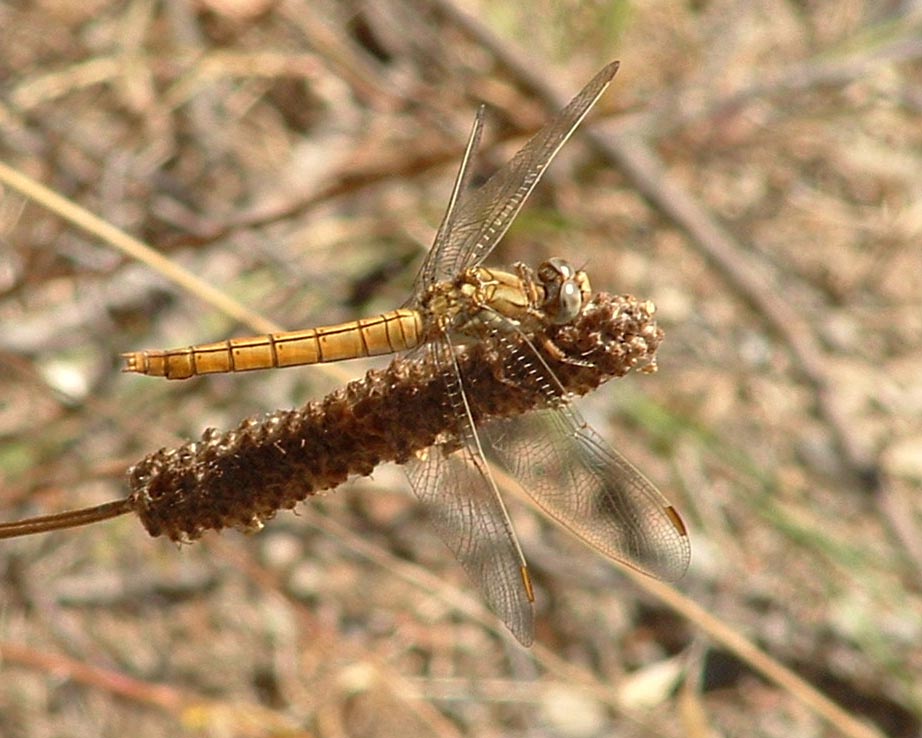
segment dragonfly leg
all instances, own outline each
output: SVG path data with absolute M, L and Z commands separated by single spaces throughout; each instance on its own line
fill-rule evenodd
M 535 277 L 535 270 L 522 262 L 515 262 L 513 266 L 516 274 L 521 281 L 522 287 L 528 299 L 527 314 L 541 325 L 547 325 L 547 315 L 540 306 L 544 303 L 546 296 L 544 288 Z
M 553 359 L 558 362 L 572 366 L 587 367 L 593 367 L 592 362 L 586 361 L 576 358 L 570 357 L 565 353 L 555 344 L 547 336 L 543 336 L 540 341 L 541 348 Z

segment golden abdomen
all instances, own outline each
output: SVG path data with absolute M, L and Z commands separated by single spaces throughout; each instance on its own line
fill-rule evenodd
M 392 353 L 416 347 L 423 338 L 422 321 L 417 310 L 398 309 L 373 317 L 330 326 L 235 339 L 168 350 L 149 350 L 122 354 L 125 364 L 123 371 L 176 379 L 183 379 L 202 374 L 245 371 L 320 363 Z

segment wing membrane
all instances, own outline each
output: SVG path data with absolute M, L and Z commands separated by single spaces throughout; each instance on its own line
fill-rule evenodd
M 684 525 L 672 506 L 641 473 L 587 425 L 572 407 L 561 405 L 531 412 L 525 415 L 491 422 L 481 428 L 481 438 L 492 447 L 499 461 L 544 511 L 597 551 L 644 573 L 669 581 L 675 581 L 685 573 L 690 557 L 690 548 Z
M 531 589 L 527 579 L 526 563 L 506 510 L 483 454 L 464 396 L 452 348 L 448 341 L 431 344 L 432 354 L 446 383 L 445 396 L 457 421 L 457 431 L 452 446 L 434 446 L 407 464 L 406 469 L 413 490 L 426 507 L 437 532 L 481 591 L 489 606 L 523 645 L 528 646 L 533 642 L 533 611 Z
M 451 195 L 444 215 L 431 248 L 416 278 L 414 295 L 418 294 L 439 280 L 439 264 L 442 253 L 439 248 L 440 244 L 451 243 L 451 232 L 456 211 L 468 187 L 470 178 L 470 165 L 481 140 L 484 122 L 484 106 L 480 106 L 476 114 L 467 145 L 454 181 Z
M 618 63 L 613 62 L 601 70 L 570 102 L 561 112 L 542 129 L 509 161 L 480 188 L 470 193 L 460 192 L 458 201 L 453 197 L 435 242 L 419 274 L 417 288 L 428 286 L 438 281 L 452 279 L 464 269 L 479 264 L 486 258 L 506 232 L 552 160 L 604 91 L 617 71 Z M 465 170 L 477 141 L 472 134 L 456 183 L 455 195 L 459 195 L 458 183 L 466 180 Z M 475 131 L 480 121 L 475 121 Z

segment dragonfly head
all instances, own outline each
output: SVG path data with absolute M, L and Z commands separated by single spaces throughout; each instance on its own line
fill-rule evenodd
M 566 324 L 575 319 L 591 296 L 591 290 L 588 277 L 584 271 L 575 269 L 566 261 L 556 257 L 543 262 L 538 269 L 538 278 L 545 291 L 545 300 L 543 308 L 554 324 Z

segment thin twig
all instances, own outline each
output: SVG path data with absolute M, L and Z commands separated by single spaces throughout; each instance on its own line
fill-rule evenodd
M 24 520 L 8 523 L 0 523 L 0 539 L 11 538 L 83 526 L 110 519 L 134 511 L 135 505 L 131 499 L 126 498 L 109 502 L 96 506 L 35 517 Z
M 619 567 L 640 587 L 693 623 L 715 642 L 721 644 L 766 678 L 788 692 L 837 729 L 841 735 L 851 738 L 881 738 L 883 734 L 867 723 L 858 719 L 823 694 L 804 679 L 766 653 L 750 640 L 696 603 L 669 585 L 638 574 L 624 567 Z
M 149 246 L 22 173 L 0 161 L 0 181 L 21 194 L 60 216 L 68 222 L 112 246 L 131 258 L 146 264 L 180 287 L 239 322 L 258 332 L 267 333 L 282 330 L 279 326 L 246 307 L 223 292 L 200 279 L 192 273 L 159 253 Z

